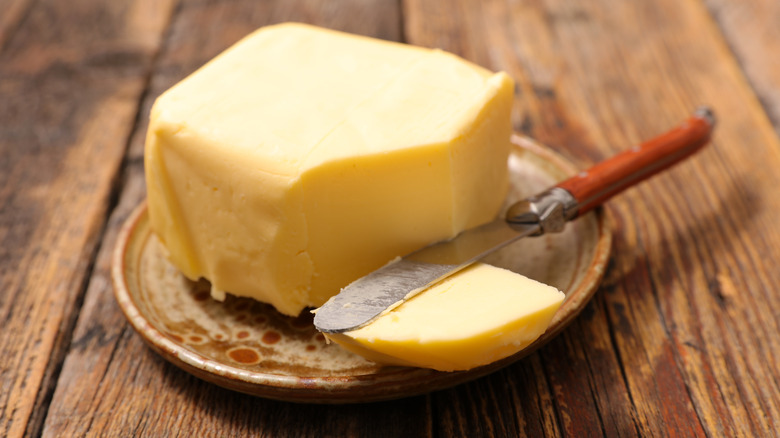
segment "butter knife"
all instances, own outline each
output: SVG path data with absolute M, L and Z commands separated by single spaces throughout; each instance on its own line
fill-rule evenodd
M 341 333 L 362 327 L 383 313 L 392 309 L 426 288 L 457 272 L 491 253 L 524 237 L 541 235 L 545 233 L 562 231 L 566 222 L 586 213 L 616 194 L 683 160 L 699 150 L 708 142 L 716 121 L 713 113 L 708 107 L 701 107 L 686 121 L 676 128 L 602 162 L 532 197 L 512 205 L 504 218 L 462 232 L 453 239 L 436 243 L 393 261 L 381 268 L 353 282 L 315 311 L 314 324 L 319 331 L 329 333 Z

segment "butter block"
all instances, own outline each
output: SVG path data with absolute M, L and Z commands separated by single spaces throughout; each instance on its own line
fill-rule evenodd
M 285 24 L 260 28 L 160 96 L 152 109 L 144 154 L 151 226 L 168 250 L 171 262 L 191 279 L 206 278 L 212 283 L 212 297 L 223 298 L 225 292 L 269 303 L 285 314 L 295 315 L 308 306 L 319 306 L 349 283 L 394 258 L 492 219 L 497 214 L 506 192 L 513 83 L 504 72 L 495 74 L 445 52 L 340 33 L 300 24 Z
M 544 333 L 565 297 L 563 293 L 552 287 L 507 270 L 484 264 L 475 264 L 424 291 L 363 327 L 343 334 L 325 334 L 327 338 L 347 349 L 366 358 L 384 364 L 421 367 L 445 371 L 467 370 L 494 362 L 512 355 L 527 347 Z

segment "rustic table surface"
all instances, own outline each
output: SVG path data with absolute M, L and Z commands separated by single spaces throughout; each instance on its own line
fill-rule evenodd
M 482 0 L 219 1 L 215 0 L 0 0 L 0 436 L 440 436 L 701 436 L 770 436 L 780 430 L 780 47 L 780 3 L 773 0 Z M 720 118 L 712 144 L 696 157 L 611 201 L 606 210 L 615 226 L 613 254 L 601 287 L 579 317 L 547 346 L 513 365 L 478 380 L 436 393 L 388 402 L 345 405 L 307 405 L 273 401 L 235 393 L 194 378 L 153 353 L 127 323 L 113 297 L 109 273 L 110 256 L 122 221 L 145 197 L 141 155 L 150 105 L 161 92 L 258 26 L 284 21 L 300 21 L 375 37 L 446 49 L 493 70 L 506 70 L 519 84 L 513 119 L 515 129 L 550 146 L 583 167 L 674 126 L 700 104 L 710 104 Z

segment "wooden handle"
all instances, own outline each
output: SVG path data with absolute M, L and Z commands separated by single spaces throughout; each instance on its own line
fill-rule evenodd
M 583 214 L 600 205 L 614 195 L 685 159 L 702 148 L 708 142 L 715 123 L 715 116 L 709 108 L 700 108 L 683 124 L 672 130 L 598 164 L 583 172 L 560 183 L 556 186 L 569 192 L 577 200 L 577 215 Z

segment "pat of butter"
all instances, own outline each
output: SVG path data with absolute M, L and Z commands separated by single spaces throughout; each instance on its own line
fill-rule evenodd
M 282 314 L 297 315 L 305 306 L 318 306 L 354 280 L 385 264 L 388 260 L 492 219 L 497 214 L 506 192 L 513 83 L 504 72 L 495 74 L 444 52 L 349 35 L 299 24 L 285 24 L 261 28 L 161 95 L 152 109 L 145 154 L 149 214 L 153 229 L 169 252 L 172 263 L 191 279 L 202 277 L 211 281 L 215 298 L 224 297 L 224 291 L 273 304 Z
M 326 334 L 326 336 L 348 350 L 380 363 L 431 368 L 443 371 L 466 370 L 491 363 L 515 354 L 528 346 L 544 333 L 565 297 L 563 293 L 551 287 L 507 270 L 484 264 L 476 264 L 426 290 L 365 326 L 356 330 L 340 334 Z

